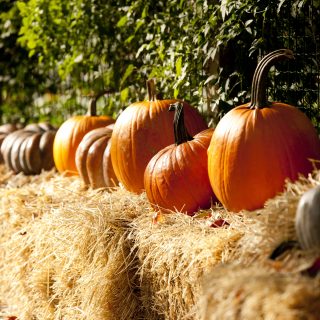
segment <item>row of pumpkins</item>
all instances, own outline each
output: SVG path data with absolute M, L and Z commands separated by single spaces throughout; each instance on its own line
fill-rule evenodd
M 311 159 L 320 160 L 320 141 L 316 131 L 309 119 L 295 107 L 279 102 L 267 102 L 266 81 L 269 70 L 278 60 L 293 59 L 293 52 L 287 49 L 281 49 L 272 52 L 261 59 L 255 71 L 252 83 L 251 102 L 234 108 L 223 117 L 214 129 L 209 128 L 197 110 L 184 101 L 172 99 L 168 100 L 157 99 L 154 79 L 147 80 L 148 100 L 131 104 L 120 115 L 116 121 L 109 116 L 96 116 L 96 102 L 99 96 L 95 97 L 92 101 L 87 115 L 72 117 L 62 124 L 58 130 L 49 125 L 35 124 L 20 128 L 11 133 L 1 133 L 0 127 L 1 153 L 6 165 L 14 171 L 35 174 L 55 166 L 60 173 L 79 174 L 85 183 L 95 188 L 116 186 L 120 183 L 128 190 L 135 193 L 140 193 L 145 190 L 150 203 L 156 209 L 181 211 L 191 215 L 200 208 L 209 208 L 214 202 L 219 202 L 229 211 L 252 210 L 263 207 L 265 201 L 283 190 L 286 178 L 295 181 L 300 174 L 306 175 L 314 169 L 314 164 Z

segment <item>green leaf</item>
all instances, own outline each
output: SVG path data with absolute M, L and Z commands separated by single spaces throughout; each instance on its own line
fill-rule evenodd
M 142 12 L 141 17 L 143 19 L 147 17 L 148 13 L 148 6 L 145 6 Z
M 176 72 L 176 73 L 178 77 L 181 75 L 182 71 L 182 57 L 180 56 L 177 60 L 175 64 Z
M 144 20 L 138 20 L 136 23 L 135 32 L 137 32 L 140 28 L 143 24 L 144 26 Z
M 126 14 L 125 16 L 121 17 L 122 18 L 118 21 L 117 26 L 118 27 L 120 28 L 125 26 L 128 20 L 128 18 Z
M 176 88 L 174 90 L 174 98 L 177 99 L 179 95 L 179 90 L 180 89 Z
M 127 101 L 129 94 L 129 88 L 127 88 L 129 87 L 125 88 L 122 90 L 121 90 L 120 94 L 120 98 L 121 102 L 125 103 Z
M 30 50 L 28 54 L 29 59 L 30 58 L 35 54 L 35 50 Z
M 130 35 L 125 41 L 126 44 L 130 44 L 131 42 L 135 37 L 135 35 Z
M 132 64 L 128 65 L 128 66 L 124 74 L 121 79 L 121 86 L 124 83 L 127 78 L 131 75 L 135 68 L 136 67 Z

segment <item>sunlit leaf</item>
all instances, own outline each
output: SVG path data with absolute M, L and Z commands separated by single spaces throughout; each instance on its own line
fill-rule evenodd
M 118 21 L 117 26 L 117 27 L 121 28 L 121 27 L 125 26 L 128 20 L 128 17 L 126 16 L 124 16 Z
M 177 76 L 179 77 L 181 75 L 182 69 L 182 58 L 180 55 L 176 61 L 175 65 L 176 71 Z

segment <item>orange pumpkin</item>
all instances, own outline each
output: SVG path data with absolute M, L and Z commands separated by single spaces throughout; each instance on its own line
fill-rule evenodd
M 217 125 L 213 134 L 208 152 L 208 171 L 211 184 L 214 192 L 225 208 L 231 211 L 252 210 L 263 207 L 266 200 L 273 197 L 284 189 L 286 179 L 296 180 L 300 174 L 306 175 L 313 170 L 313 165 L 310 159 L 320 159 L 320 142 L 316 131 L 311 122 L 303 113 L 293 106 L 279 102 L 268 102 L 266 94 L 266 80 L 269 69 L 276 61 L 293 58 L 293 52 L 287 49 L 280 49 L 264 57 L 257 66 L 252 83 L 252 98 L 251 102 L 237 107 L 228 112 Z
M 151 158 L 160 150 L 169 145 L 174 143 L 174 136 L 172 128 L 173 118 L 173 114 L 168 111 L 170 105 L 178 101 L 173 99 L 169 100 L 158 100 L 155 91 L 155 81 L 152 79 L 147 81 L 148 95 L 148 100 L 134 103 L 127 107 L 120 115 L 116 122 L 113 130 L 111 146 L 111 157 L 115 173 L 118 179 L 128 191 L 140 193 L 144 190 L 144 172 L 147 165 Z M 183 103 L 185 112 L 186 126 L 189 132 L 193 135 L 207 128 L 207 124 L 197 111 L 184 101 Z
M 171 110 L 175 110 L 174 127 L 175 144 L 170 145 L 161 150 L 151 159 L 146 168 L 144 175 L 144 185 L 148 199 L 153 207 L 161 211 L 176 210 L 191 215 L 199 209 L 210 208 L 211 202 L 216 200 L 209 181 L 207 166 L 207 150 L 213 133 L 213 129 L 207 129 L 197 134 L 193 137 L 190 136 L 184 124 L 183 103 L 178 103 L 172 106 Z
M 53 147 L 53 153 L 55 165 L 59 172 L 65 172 L 68 174 L 74 175 L 78 174 L 75 161 L 75 156 L 77 148 L 86 133 L 97 128 L 106 126 L 114 122 L 115 120 L 108 116 L 96 116 L 96 102 L 99 97 L 103 96 L 104 92 L 95 96 L 91 101 L 87 115 L 80 115 L 72 117 L 63 123 L 58 130 L 55 137 Z
M 79 174 L 86 185 L 90 185 L 92 188 L 111 187 L 115 187 L 118 183 L 116 176 L 115 176 L 111 160 L 110 152 L 111 142 L 111 136 L 114 124 L 112 124 L 105 127 L 98 128 L 91 131 L 86 134 L 79 145 L 76 152 L 76 164 Z

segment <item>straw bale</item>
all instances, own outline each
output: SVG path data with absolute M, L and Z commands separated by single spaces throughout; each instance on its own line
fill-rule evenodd
M 14 178 L 16 187 L 10 182 L 4 183 L 0 189 L 1 208 L 0 217 L 2 249 L 0 267 L 0 294 L 2 303 L 11 306 L 11 310 L 19 315 L 19 319 L 73 319 L 138 319 L 139 306 L 135 282 L 136 267 L 128 236 L 128 221 L 134 218 L 144 207 L 145 200 L 141 200 L 139 196 L 134 197 L 119 187 L 110 193 L 103 190 L 84 189 L 77 177 L 64 177 L 52 172 L 42 174 L 33 178 L 28 177 Z
M 302 178 L 296 183 L 288 182 L 286 191 L 269 200 L 263 209 L 251 212 L 243 211 L 238 214 L 229 212 L 217 207 L 199 214 L 194 218 L 179 214 L 165 216 L 155 224 L 151 223 L 152 215 L 136 217 L 133 227 L 135 236 L 137 255 L 140 262 L 140 270 L 139 268 L 143 304 L 148 313 L 148 319 L 201 319 L 197 302 L 202 296 L 202 287 L 203 279 L 207 274 L 211 274 L 222 265 L 235 262 L 242 266 L 238 269 L 250 267 L 254 262 L 258 268 L 268 266 L 269 256 L 278 245 L 285 241 L 296 240 L 294 226 L 295 210 L 301 194 L 319 183 L 319 171 L 306 178 Z M 278 259 L 277 264 L 284 258 L 287 264 L 282 266 L 282 270 L 288 269 L 292 270 L 300 268 L 315 259 L 315 254 L 301 253 L 293 258 L 284 254 Z M 210 228 L 211 222 L 220 217 L 231 225 L 220 228 Z M 196 217 L 207 215 L 212 217 L 205 219 Z M 214 291 L 216 287 L 214 282 L 210 282 Z M 224 317 L 216 319 L 229 319 Z M 273 268 L 271 263 L 269 268 Z M 259 291 L 258 287 L 254 288 Z
M 145 193 L 136 196 L 120 187 L 108 192 L 103 189 L 94 190 L 84 188 L 78 177 L 65 177 L 53 171 L 43 173 L 37 176 L 11 175 L 0 166 L 0 285 L 0 305 L 7 307 L 6 312 L 14 313 L 24 320 L 132 319 L 193 319 L 239 319 L 263 318 L 268 319 L 311 319 L 319 311 L 316 301 L 319 297 L 318 279 L 310 279 L 300 273 L 308 267 L 320 253 L 302 251 L 295 248 L 284 253 L 275 260 L 269 259 L 271 253 L 283 241 L 296 240 L 294 222 L 296 206 L 302 193 L 320 183 L 320 171 L 293 183 L 287 183 L 287 190 L 267 202 L 263 209 L 250 212 L 231 213 L 218 206 L 198 212 L 193 218 L 177 212 L 155 218 L 155 214 L 149 205 Z M 222 227 L 214 228 L 212 223 L 217 219 L 223 219 L 228 223 Z
M 229 252 L 233 251 L 236 244 L 243 235 L 241 230 L 232 227 L 224 228 L 210 228 L 207 222 L 191 218 L 182 214 L 165 215 L 162 221 L 156 224 L 152 224 L 152 214 L 136 218 L 133 225 L 137 254 L 141 265 L 139 270 L 143 303 L 148 315 L 146 319 L 181 319 L 189 313 L 194 305 L 200 293 L 202 276 L 222 261 L 227 261 Z M 230 219 L 241 220 L 240 216 L 226 216 Z
M 231 265 L 218 266 L 213 272 L 206 276 L 204 284 L 204 292 L 198 302 L 200 313 L 200 319 L 205 320 L 216 320 L 224 319 L 233 320 L 238 319 L 253 320 L 260 319 L 271 320 L 275 319 L 280 320 L 294 320 L 303 319 L 314 320 L 319 319 L 320 309 L 320 278 L 313 279 L 304 277 L 297 273 L 283 273 L 272 271 L 270 269 L 255 265 L 245 268 L 240 265 Z

